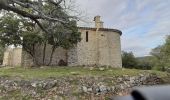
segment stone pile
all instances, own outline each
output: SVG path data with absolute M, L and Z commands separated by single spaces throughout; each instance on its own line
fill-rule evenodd
M 101 96 L 106 97 L 106 96 L 119 95 L 123 95 L 122 91 L 123 92 L 129 93 L 131 89 L 140 86 L 147 85 L 151 85 L 164 84 L 163 80 L 156 75 L 154 74 L 140 74 L 136 76 L 130 76 L 126 75 L 122 76 L 115 77 L 117 76 L 111 77 L 79 77 L 77 76 L 73 77 L 53 78 L 34 80 L 25 80 L 21 78 L 15 77 L 0 77 L 0 99 L 2 98 L 9 99 L 6 97 L 15 97 L 14 94 L 10 94 L 13 92 L 16 94 L 18 94 L 17 98 L 13 98 L 16 99 L 27 99 L 32 98 L 30 99 L 49 100 L 62 100 L 66 99 L 71 100 L 88 99 L 93 97 L 94 100 L 95 100 L 95 96 L 97 98 Z

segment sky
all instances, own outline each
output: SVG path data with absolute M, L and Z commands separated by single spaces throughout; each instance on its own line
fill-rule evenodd
M 125 51 L 129 52 L 133 52 L 135 56 L 140 57 L 149 55 L 150 51 L 154 48 L 158 46 L 163 44 L 167 35 L 170 35 L 170 0 L 76 0 L 76 7 L 81 13 L 81 21 L 79 23 L 80 26 L 92 26 L 94 16 L 99 15 L 102 17 L 102 21 L 104 21 L 104 27 L 109 28 L 118 29 L 122 31 L 123 35 L 121 36 L 121 40 L 122 50 Z

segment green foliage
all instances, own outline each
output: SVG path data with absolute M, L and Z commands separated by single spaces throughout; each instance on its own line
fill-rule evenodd
M 35 25 L 35 23 L 28 19 L 24 18 L 20 16 L 16 16 L 16 15 L 12 13 L 8 13 L 0 19 L 0 44 L 8 46 L 12 45 L 17 46 L 22 46 L 24 50 L 30 54 L 33 58 L 34 62 L 36 65 L 38 64 L 35 58 L 36 52 L 35 53 L 36 46 L 38 46 L 49 43 L 48 44 L 52 45 L 52 51 L 49 64 L 50 64 L 52 59 L 53 53 L 57 47 L 62 47 L 66 49 L 68 49 L 72 47 L 78 42 L 81 40 L 80 35 L 81 35 L 78 31 L 78 29 L 75 21 L 67 19 L 65 20 L 68 20 L 68 23 L 66 24 L 52 22 L 48 22 L 48 23 L 44 21 L 43 23 L 43 27 L 45 27 L 48 31 L 48 33 L 43 32 L 42 30 Z M 46 48 L 46 47 L 47 46 L 43 47 Z
M 79 31 L 78 33 L 78 29 L 75 21 L 71 21 L 66 25 L 61 24 L 57 25 L 53 25 L 55 24 L 53 23 L 48 24 L 51 25 L 52 29 L 50 30 L 49 28 L 49 32 L 54 34 L 48 34 L 47 39 L 48 37 L 48 43 L 52 45 L 56 48 L 57 47 L 62 47 L 66 49 L 70 49 L 69 48 L 74 46 L 74 44 L 75 44 L 81 40 L 80 35 L 81 35 Z
M 167 38 L 165 42 L 166 43 L 153 49 L 151 53 L 154 57 L 153 63 L 154 62 L 155 63 L 154 66 L 155 66 L 154 69 L 165 71 L 167 68 L 170 68 L 170 36 L 167 36 Z
M 122 55 L 122 63 L 123 67 L 128 68 L 137 68 L 137 60 L 133 54 L 132 52 L 127 53 L 129 52 L 123 52 Z
M 7 14 L 0 19 L 0 43 L 3 45 L 13 45 L 18 46 L 16 45 L 21 44 L 20 31 L 21 31 L 20 28 L 20 24 L 19 26 L 20 22 L 18 18 L 17 18 L 13 15 L 9 13 L 10 14 Z
M 0 44 L 0 64 L 2 64 L 3 60 L 3 59 L 5 48 L 6 47 Z
M 139 57 L 137 58 L 138 66 L 137 65 L 138 69 L 148 70 L 151 70 L 154 65 L 153 61 L 154 57 L 152 56 L 147 56 L 145 57 Z

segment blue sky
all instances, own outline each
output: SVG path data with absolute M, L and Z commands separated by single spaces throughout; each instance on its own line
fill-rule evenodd
M 170 36 L 170 0 L 76 0 L 77 9 L 79 9 L 82 14 L 81 16 L 82 20 L 86 20 L 86 22 L 80 22 L 79 25 L 84 26 L 92 26 L 93 21 L 92 21 L 94 16 L 99 15 L 101 16 L 103 21 L 104 21 L 104 26 L 108 28 L 113 28 L 121 30 L 124 33 L 121 37 L 122 46 L 122 50 L 127 51 L 132 51 L 135 55 L 136 56 L 144 56 L 148 55 L 152 48 L 162 44 L 169 33 Z

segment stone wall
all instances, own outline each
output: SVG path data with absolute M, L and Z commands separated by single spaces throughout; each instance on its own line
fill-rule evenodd
M 57 48 L 54 53 L 53 56 L 50 66 L 55 66 L 59 65 L 59 63 L 61 60 L 65 62 L 66 64 L 67 62 L 67 51 L 65 49 L 61 48 Z M 31 56 L 26 52 L 23 50 L 22 59 L 22 65 L 25 66 L 32 66 L 33 64 L 33 60 Z M 36 61 L 37 59 L 38 64 L 42 65 L 43 63 L 43 46 L 38 45 L 36 48 L 35 52 L 36 56 Z M 49 64 L 52 50 L 52 46 L 48 44 L 46 47 L 46 49 L 44 62 L 47 66 Z
M 3 64 L 5 66 L 20 66 L 21 64 L 21 58 L 22 54 L 21 56 L 22 52 L 22 48 L 9 48 L 5 51 L 4 55 Z
M 122 68 L 120 67 L 122 67 L 121 54 L 121 49 L 120 38 L 120 34 L 115 32 L 108 32 L 100 31 L 102 32 L 98 32 L 99 36 L 99 45 L 98 49 L 99 55 L 98 54 L 99 60 L 98 64 L 102 66 L 103 65 L 109 66 Z
M 77 66 L 78 64 L 78 59 L 77 50 L 77 46 L 73 47 L 72 49 L 68 50 L 67 59 L 68 66 Z
M 59 64 L 61 61 L 68 64 L 68 66 L 84 66 L 82 65 L 89 66 L 109 66 L 113 67 L 120 68 L 122 67 L 121 50 L 120 35 L 121 37 L 122 32 L 118 30 L 114 29 L 110 29 L 106 28 L 103 27 L 103 23 L 100 19 L 100 16 L 96 16 L 94 19 L 95 23 L 95 27 L 94 28 L 84 27 L 79 27 L 79 32 L 81 32 L 81 37 L 82 39 L 76 46 L 69 50 L 66 50 L 62 48 L 57 48 L 54 53 L 53 56 L 52 62 L 51 62 L 50 66 L 56 66 L 61 64 Z M 43 57 L 43 52 L 44 46 L 41 45 L 37 45 L 35 50 L 36 62 L 38 62 L 39 65 L 49 65 L 51 53 L 52 51 L 52 46 L 48 44 L 46 48 L 45 55 L 45 57 Z M 28 53 L 23 50 L 22 55 L 22 65 L 25 66 L 31 66 L 33 65 L 33 61 L 31 56 Z M 16 51 L 16 53 L 14 50 L 14 57 L 19 60 L 15 61 L 17 64 L 13 64 L 16 65 L 21 63 L 16 61 L 21 61 L 21 52 Z M 4 60 L 4 64 L 8 63 L 10 61 L 7 55 L 8 55 L 12 54 L 7 52 L 5 54 Z M 86 35 L 88 31 L 88 41 L 86 41 Z M 12 59 L 11 61 L 12 61 L 11 65 L 12 64 L 14 63 Z
M 3 66 L 5 66 L 9 65 L 9 59 L 10 51 L 8 50 L 7 49 L 4 53 L 3 62 Z
M 28 67 L 33 66 L 33 60 L 31 56 L 30 57 L 30 53 L 29 55 L 26 51 L 22 50 L 22 61 L 21 66 Z
M 81 33 L 81 37 L 82 39 L 80 43 L 78 43 L 77 47 L 78 61 L 78 65 L 96 65 L 97 61 L 97 44 L 96 33 L 95 31 L 87 30 L 79 30 Z M 86 42 L 86 31 L 88 31 L 88 42 Z
M 81 36 L 82 40 L 73 48 L 69 50 L 66 50 L 62 48 L 57 48 L 54 53 L 53 56 L 52 62 L 51 62 L 50 66 L 57 66 L 61 60 L 69 64 L 67 65 L 69 66 L 84 66 L 82 65 L 91 66 L 95 66 L 93 65 L 100 66 L 107 66 L 118 67 L 122 67 L 121 54 L 120 34 L 115 32 L 107 31 L 101 31 L 86 29 L 80 29 L 78 30 L 82 33 Z M 7 50 L 7 52 L 5 52 L 4 61 L 4 65 L 9 65 L 14 66 L 18 65 L 19 67 L 21 64 L 21 58 L 22 60 L 22 66 L 32 66 L 33 64 L 33 60 L 31 56 L 26 52 L 20 48 L 20 49 Z M 37 59 L 38 64 L 43 65 L 43 46 L 37 44 L 35 52 L 36 56 L 36 61 Z M 50 58 L 52 50 L 52 46 L 48 44 L 46 48 L 45 57 L 44 61 L 46 66 L 50 62 Z M 86 32 L 88 32 L 88 43 L 86 40 Z M 22 54 L 22 59 L 21 57 Z
M 80 29 L 79 31 L 82 33 L 81 36 L 82 39 L 80 43 L 78 43 L 77 48 L 78 61 L 78 65 L 89 65 L 106 66 L 118 67 L 120 68 L 122 67 L 121 52 L 120 34 L 115 32 L 107 31 L 102 31 L 87 29 Z M 88 42 L 86 42 L 86 33 L 88 30 Z

